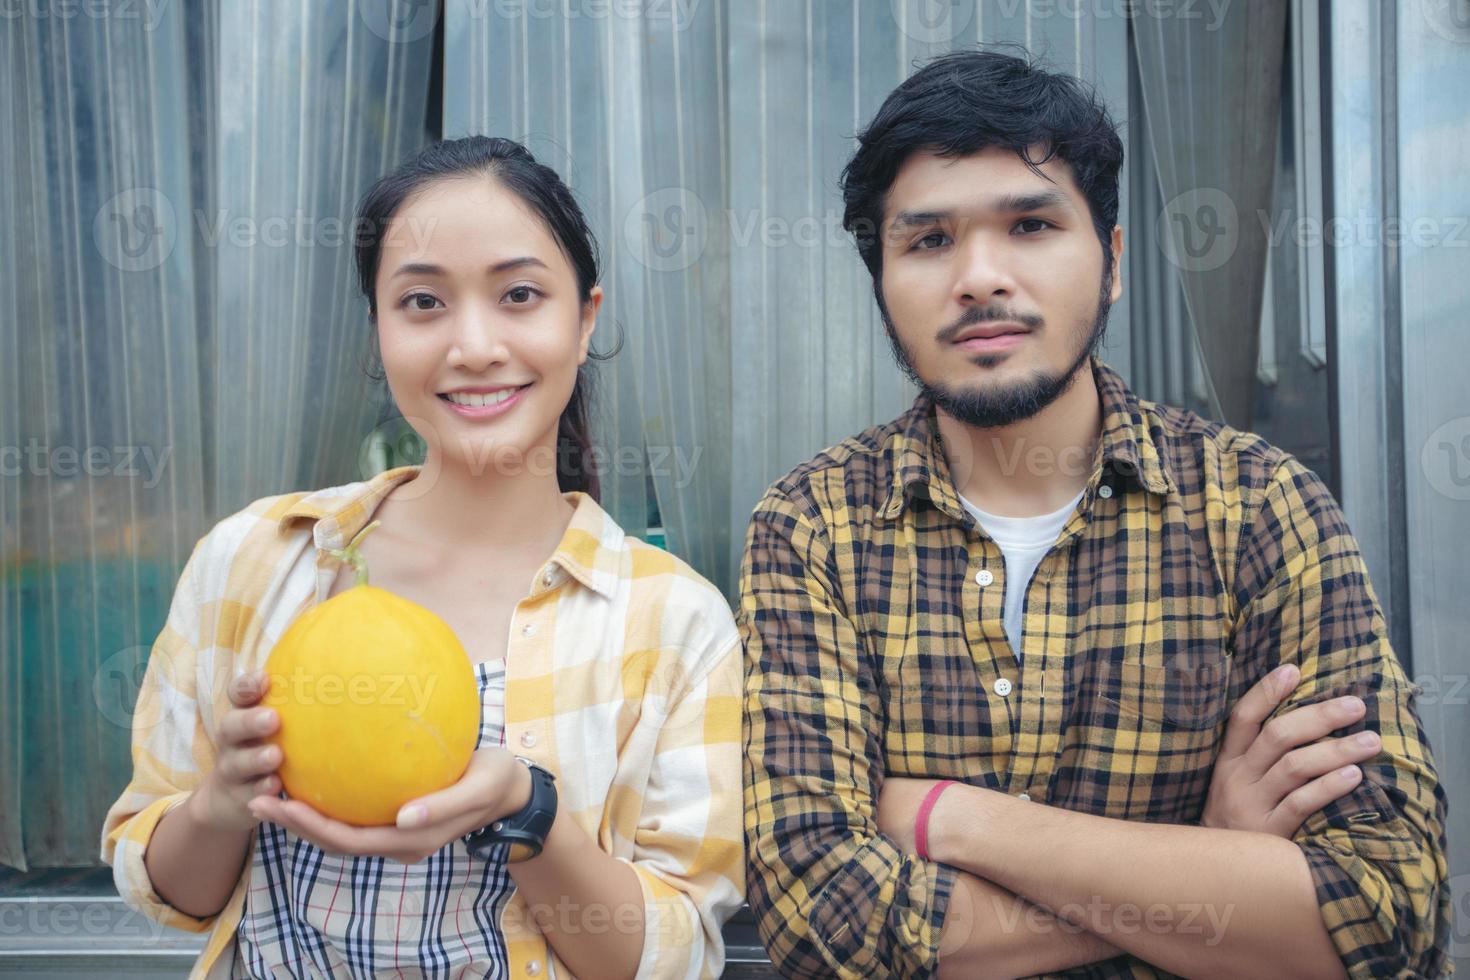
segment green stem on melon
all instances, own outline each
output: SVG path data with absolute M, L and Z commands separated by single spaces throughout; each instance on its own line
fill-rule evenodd
M 359 531 L 344 549 L 330 549 L 329 554 L 351 565 L 355 573 L 355 585 L 369 585 L 369 580 L 368 566 L 365 560 L 358 552 L 359 545 L 366 534 L 378 527 L 381 522 L 374 520 Z

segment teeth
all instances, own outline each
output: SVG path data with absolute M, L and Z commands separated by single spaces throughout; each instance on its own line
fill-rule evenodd
M 468 407 L 480 407 L 496 405 L 502 403 L 517 394 L 520 389 L 506 389 L 493 393 L 485 394 L 449 393 L 445 396 L 453 403 Z

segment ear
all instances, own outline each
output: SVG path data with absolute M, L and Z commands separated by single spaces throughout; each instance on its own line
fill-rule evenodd
M 597 316 L 604 297 L 604 291 L 600 285 L 592 287 L 587 300 L 583 305 L 580 321 L 579 352 L 579 365 L 584 364 L 588 358 L 590 343 L 596 324 Z
M 1111 248 L 1112 273 L 1110 302 L 1115 302 L 1121 297 L 1123 289 L 1122 270 L 1122 258 L 1124 250 L 1123 231 L 1122 226 L 1115 226 L 1112 233 Z

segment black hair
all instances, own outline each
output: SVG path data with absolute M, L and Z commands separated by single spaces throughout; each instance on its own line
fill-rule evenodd
M 382 240 L 395 213 L 410 195 L 435 181 L 447 178 L 482 176 L 495 179 L 533 209 L 545 222 L 575 272 L 580 298 L 585 305 L 600 277 L 597 244 L 571 191 L 555 171 L 541 163 L 520 143 L 504 138 L 479 135 L 432 143 L 369 187 L 358 207 L 355 229 L 355 254 L 360 288 L 369 303 L 369 320 L 375 324 L 378 312 L 375 291 Z M 599 500 L 601 488 L 592 450 L 590 407 L 593 383 L 591 364 L 581 365 L 569 402 L 559 418 L 557 444 L 558 483 L 562 491 L 582 491 Z M 600 360 L 613 356 L 592 354 L 590 358 Z M 369 373 L 376 380 L 383 380 L 381 373 Z
M 1095 91 L 1073 76 L 1044 70 L 1036 61 L 991 50 L 966 49 L 933 58 L 890 93 L 867 128 L 858 137 L 858 147 L 842 173 L 841 184 L 845 207 L 844 228 L 854 235 L 858 250 L 874 281 L 874 290 L 881 306 L 882 229 L 886 197 L 902 165 L 916 152 L 929 151 L 948 157 L 968 156 L 993 146 L 1014 151 L 1033 172 L 1054 156 L 1067 164 L 1090 209 L 1092 221 L 1104 251 L 1104 276 L 1111 275 L 1111 234 L 1117 218 L 1119 193 L 1118 178 L 1125 151 L 1116 127 Z M 1045 156 L 1033 161 L 1027 153 L 1034 146 L 1044 147 Z

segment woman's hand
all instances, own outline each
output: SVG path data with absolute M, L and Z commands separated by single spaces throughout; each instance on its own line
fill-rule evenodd
M 249 810 L 257 819 L 274 822 L 329 853 L 362 856 L 383 856 L 404 864 L 419 862 L 454 840 L 524 808 L 531 798 L 531 773 L 506 750 L 498 747 L 475 751 L 464 775 L 454 785 L 407 803 L 399 810 L 396 826 L 358 827 L 325 816 L 303 801 L 260 797 L 249 802 Z
M 219 751 L 216 763 L 190 801 L 195 816 L 206 826 L 219 830 L 251 830 L 258 822 L 249 809 L 250 801 L 257 797 L 274 798 L 282 786 L 276 772 L 282 761 L 280 748 L 262 741 L 279 727 L 279 717 L 274 710 L 258 705 L 269 689 L 269 677 L 262 673 L 244 673 L 230 682 L 228 694 L 232 706 L 221 718 L 215 735 Z

